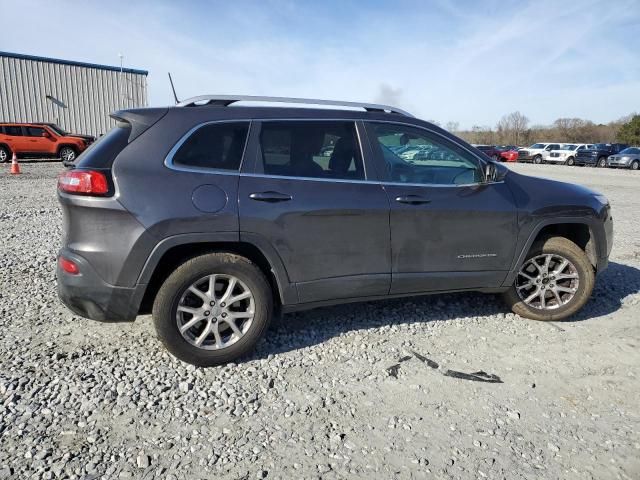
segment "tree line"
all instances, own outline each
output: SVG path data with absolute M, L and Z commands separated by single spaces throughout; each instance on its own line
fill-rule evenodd
M 583 143 L 609 143 L 618 142 L 633 145 L 640 145 L 640 115 L 634 113 L 605 124 L 597 124 L 589 120 L 577 118 L 559 118 L 550 125 L 536 125 L 530 126 L 530 119 L 517 111 L 503 116 L 494 128 L 487 126 L 474 126 L 469 130 L 459 130 L 459 122 L 449 122 L 443 127 L 472 144 L 507 145 L 526 146 L 536 142 Z

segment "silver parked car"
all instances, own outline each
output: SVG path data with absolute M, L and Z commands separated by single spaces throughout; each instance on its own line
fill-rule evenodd
M 609 156 L 607 160 L 607 167 L 624 168 L 629 168 L 633 170 L 638 170 L 640 167 L 640 147 L 628 147 L 617 154 Z

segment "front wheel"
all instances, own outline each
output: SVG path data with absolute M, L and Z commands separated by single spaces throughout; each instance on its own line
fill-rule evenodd
M 640 167 L 640 162 L 638 160 L 634 160 L 631 164 L 630 168 L 632 169 L 630 170 L 638 170 Z
M 566 161 L 566 165 L 571 166 L 573 166 L 575 163 L 575 161 L 573 157 L 569 157 Z
M 250 352 L 265 332 L 272 317 L 273 302 L 269 283 L 260 269 L 246 258 L 230 253 L 213 253 L 196 257 L 179 266 L 162 285 L 155 299 L 152 313 L 157 335 L 168 350 L 179 359 L 197 366 L 207 367 L 234 361 Z
M 504 295 L 504 299 L 513 312 L 523 317 L 535 320 L 548 321 L 565 319 L 580 310 L 588 300 L 593 289 L 595 280 L 594 270 L 584 251 L 571 241 L 562 237 L 553 237 L 535 243 L 532 247 L 519 271 L 513 284 Z
M 602 168 L 606 167 L 606 158 L 604 157 L 600 157 L 597 162 L 597 167 Z
M 74 149 L 70 147 L 64 147 L 60 149 L 59 156 L 62 160 L 62 161 L 66 163 L 74 161 L 76 157 L 76 153 Z
M 538 155 L 534 157 L 533 162 L 535 164 L 541 164 L 542 162 L 542 157 L 539 155 Z

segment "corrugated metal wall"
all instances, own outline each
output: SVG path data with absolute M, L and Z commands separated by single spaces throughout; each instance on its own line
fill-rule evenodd
M 97 135 L 106 133 L 115 123 L 108 115 L 117 109 L 147 106 L 147 75 L 130 70 L 116 71 L 104 68 L 68 64 L 63 62 L 18 58 L 0 55 L 0 121 L 25 122 L 51 122 L 56 123 L 69 132 Z

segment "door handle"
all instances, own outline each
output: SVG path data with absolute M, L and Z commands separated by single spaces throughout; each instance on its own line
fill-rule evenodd
M 270 203 L 274 203 L 279 202 L 288 201 L 292 200 L 292 196 L 290 195 L 272 191 L 268 191 L 266 192 L 258 192 L 250 194 L 249 197 L 250 198 L 257 201 L 261 201 Z
M 411 205 L 416 205 L 427 204 L 432 201 L 418 195 L 406 195 L 404 196 L 399 196 L 394 199 L 398 202 Z

